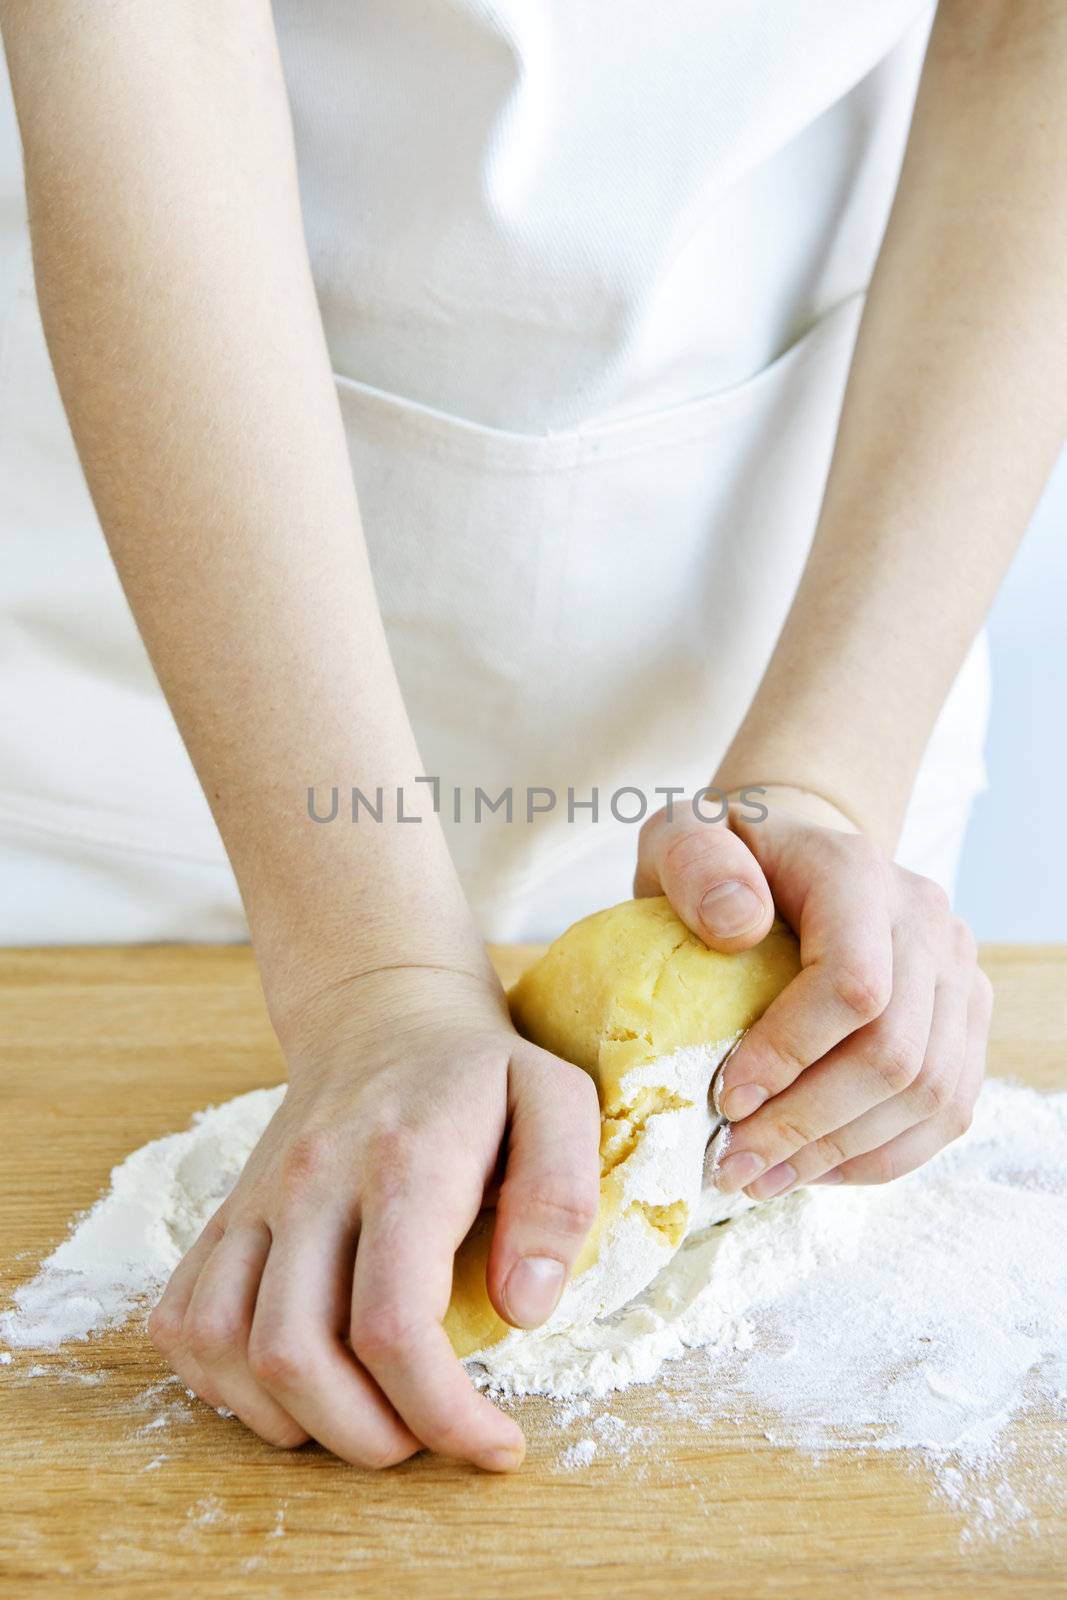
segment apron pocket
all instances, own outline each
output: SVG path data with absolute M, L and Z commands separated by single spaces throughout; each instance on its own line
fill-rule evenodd
M 757 688 L 795 590 L 815 526 L 863 297 L 844 301 L 771 365 L 739 386 L 659 411 L 547 436 L 508 433 L 449 415 L 342 377 L 337 382 L 376 585 L 398 673 L 427 771 L 464 791 L 514 789 L 516 818 L 442 815 L 458 867 L 487 934 L 522 925 L 509 903 L 558 866 L 613 847 L 631 860 L 637 829 L 608 821 L 566 820 L 566 790 L 587 796 L 594 785 L 607 795 L 622 785 L 704 784 Z M 522 816 L 526 785 L 553 787 L 565 804 L 529 825 Z

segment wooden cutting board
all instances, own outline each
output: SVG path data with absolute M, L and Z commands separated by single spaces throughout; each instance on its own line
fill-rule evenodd
M 591 1424 L 560 1425 L 558 1406 L 529 1401 L 520 1413 L 531 1447 L 523 1472 L 506 1480 L 424 1456 L 378 1476 L 343 1465 L 315 1446 L 285 1455 L 183 1395 L 139 1331 L 132 1328 L 70 1354 L 16 1357 L 0 1369 L 0 1591 L 6 1596 L 258 1596 L 533 1597 L 780 1596 L 793 1600 L 827 1596 L 1067 1596 L 1067 1453 L 1028 1500 L 1034 1523 L 994 1542 L 966 1537 L 966 1518 L 934 1494 L 927 1475 L 896 1454 L 838 1452 L 820 1463 L 768 1443 L 759 1414 L 710 1425 L 664 1412 L 661 1386 L 613 1397 L 607 1409 L 625 1424 L 626 1449 L 601 1452 L 588 1468 L 564 1471 L 565 1449 Z M 146 1140 L 182 1127 L 194 1109 L 282 1077 L 248 949 L 173 947 L 10 952 L 0 955 L 0 1286 L 5 1295 L 64 1234 L 70 1217 L 98 1197 L 112 1165 Z M 1067 1087 L 1067 948 L 994 947 L 982 954 L 998 993 L 990 1068 L 1046 1089 Z M 500 973 L 510 982 L 532 950 L 498 951 Z M 1033 1418 L 1015 1429 L 1024 1451 L 1053 1425 Z

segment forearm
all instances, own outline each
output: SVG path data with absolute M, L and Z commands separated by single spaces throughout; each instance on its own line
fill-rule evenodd
M 5 35 L 24 144 L 36 279 L 50 352 L 93 499 L 138 623 L 227 845 L 274 997 L 338 981 L 346 972 L 397 962 L 478 964 L 483 958 L 426 792 L 410 782 L 421 770 L 377 612 L 337 400 L 304 245 L 287 105 L 267 0 L 218 8 L 142 3 L 100 8 L 87 20 L 80 5 L 6 6 Z M 307 786 L 357 783 L 369 790 L 404 783 L 421 824 L 315 825 L 306 814 Z
M 933 31 L 900 184 L 862 320 L 820 521 L 801 585 L 762 685 L 715 778 L 724 787 L 763 780 L 797 784 L 825 794 L 892 849 L 925 743 L 956 672 L 991 602 L 1062 442 L 1067 416 L 1063 377 L 1067 344 L 1067 7 L 1028 0 L 943 0 Z

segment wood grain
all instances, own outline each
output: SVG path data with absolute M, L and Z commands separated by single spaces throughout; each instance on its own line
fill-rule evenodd
M 230 1596 L 508 1596 L 510 1600 L 669 1595 L 747 1597 L 1067 1595 L 1067 1460 L 1029 1498 L 1036 1525 L 995 1543 L 961 1542 L 965 1519 L 931 1492 L 929 1479 L 895 1454 L 840 1452 L 821 1464 L 768 1443 L 758 1414 L 718 1421 L 671 1414 L 670 1393 L 678 1379 L 615 1397 L 604 1409 L 649 1433 L 624 1455 L 606 1453 L 580 1472 L 561 1471 L 562 1451 L 588 1424 L 561 1426 L 558 1407 L 530 1401 L 519 1412 L 530 1439 L 529 1463 L 515 1479 L 493 1478 L 425 1456 L 379 1476 L 344 1466 L 314 1446 L 279 1454 L 185 1395 L 165 1371 L 138 1328 L 132 1329 L 53 1358 L 17 1354 L 0 1372 L 0 1581 L 5 1595 Z M 0 1291 L 7 1293 L 64 1234 L 72 1214 L 97 1198 L 111 1166 L 143 1141 L 183 1126 L 192 1110 L 282 1076 L 248 949 L 175 947 L 7 952 L 0 957 L 0 1158 L 2 1162 Z M 991 1068 L 1046 1088 L 1067 1086 L 1067 950 L 1002 946 L 983 953 L 997 990 Z M 499 969 L 510 979 L 532 951 L 499 951 Z M 1034 1421 L 1016 1429 L 1024 1455 L 1049 1425 Z

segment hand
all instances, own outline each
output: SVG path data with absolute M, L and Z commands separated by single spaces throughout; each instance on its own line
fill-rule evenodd
M 745 1036 L 727 1064 L 716 1090 L 716 1105 L 734 1125 L 729 1150 L 716 1175 L 720 1188 L 762 1200 L 811 1182 L 883 1183 L 920 1165 L 968 1127 L 982 1079 L 992 1002 L 992 986 L 977 965 L 975 940 L 938 885 L 898 866 L 822 798 L 767 786 L 761 798 L 770 815 L 752 822 L 753 808 L 731 805 L 728 825 L 697 821 L 689 808 L 655 814 L 642 829 L 635 894 L 666 893 L 680 918 L 712 948 L 733 952 L 757 944 L 771 927 L 775 905 L 800 938 L 802 970 Z
M 521 1430 L 472 1387 L 440 1324 L 450 1298 L 453 1255 L 500 1176 L 495 1228 L 487 1271 L 489 1296 L 500 1315 L 516 1326 L 534 1327 L 550 1316 L 598 1207 L 599 1107 L 591 1077 L 516 1036 L 500 988 L 464 973 L 427 969 L 396 969 L 363 976 L 295 1020 L 285 1041 L 291 1086 L 233 1190 L 176 1269 L 149 1321 L 151 1339 L 189 1386 L 215 1407 L 226 1406 L 265 1440 L 289 1448 L 313 1437 L 352 1464 L 382 1467 L 398 1462 L 425 1446 L 495 1471 L 516 1468 L 525 1454 Z

